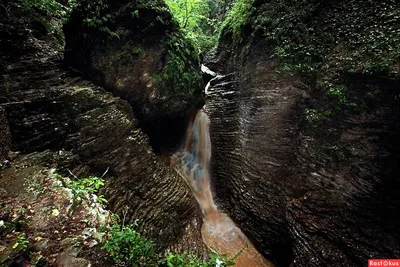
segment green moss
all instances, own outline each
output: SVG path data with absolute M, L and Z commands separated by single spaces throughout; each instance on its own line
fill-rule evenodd
M 159 88 L 172 88 L 175 90 L 169 90 L 177 96 L 187 97 L 187 92 L 193 92 L 202 87 L 202 81 L 201 74 L 198 67 L 200 65 L 197 51 L 191 40 L 187 38 L 181 33 L 177 32 L 168 36 L 165 45 L 166 55 L 167 61 L 165 66 L 161 72 L 153 74 L 156 84 L 155 86 Z
M 254 2 L 253 0 L 237 0 L 227 16 L 221 27 L 221 31 L 226 34 L 227 32 L 231 33 L 234 41 L 238 44 L 242 39 L 243 35 L 242 31 L 245 24 L 250 22 L 250 17 Z
M 305 84 L 310 96 L 303 114 L 302 130 L 314 140 L 309 146 L 309 156 L 315 162 L 329 163 L 336 162 L 351 156 L 341 141 L 342 134 L 351 122 L 352 116 L 362 114 L 367 115 L 377 111 L 382 98 L 389 95 L 397 95 L 395 85 L 400 78 L 400 34 L 397 26 L 400 20 L 400 7 L 398 1 L 392 0 L 375 1 L 371 0 L 362 1 L 352 0 L 345 1 L 303 0 L 296 1 L 286 0 L 263 1 L 259 0 L 250 1 L 238 0 L 225 22 L 220 41 L 231 46 L 235 52 L 235 60 L 240 62 L 246 59 L 246 55 L 257 45 L 262 44 L 268 46 L 271 53 L 270 58 L 278 63 L 278 73 L 295 76 Z
M 295 70 L 305 73 L 326 69 L 332 69 L 339 65 L 343 70 L 363 73 L 384 72 L 398 77 L 399 73 L 400 43 L 400 36 L 395 27 L 400 18 L 400 10 L 395 0 L 376 1 L 370 0 L 361 2 L 356 0 L 336 2 L 329 4 L 322 0 L 293 1 L 283 0 L 269 1 L 261 5 L 260 1 L 238 0 L 224 23 L 224 31 L 234 31 L 233 40 L 238 36 L 250 42 L 262 39 L 267 40 L 275 47 L 274 55 L 284 63 L 291 65 L 291 71 Z M 252 29 L 246 32 L 243 28 L 246 23 Z
M 150 121 L 159 116 L 184 116 L 185 111 L 197 100 L 201 101 L 200 92 L 204 88 L 200 68 L 198 52 L 191 40 L 186 37 L 176 21 L 174 21 L 168 8 L 162 0 L 152 1 L 124 1 L 116 3 L 109 0 L 100 0 L 94 8 L 88 0 L 83 0 L 78 4 L 69 21 L 65 26 L 65 32 L 67 40 L 67 49 L 65 58 L 68 63 L 89 72 L 95 82 L 102 85 L 129 101 L 133 108 L 136 116 L 143 121 Z M 143 89 L 143 93 L 138 89 L 126 94 L 133 87 Z M 99 76 L 99 72 L 105 74 Z
M 5 1 L 5 4 L 0 0 L 0 8 L 5 10 L 5 16 L 16 24 L 20 23 L 22 21 L 31 25 L 36 34 L 44 35 L 55 34 L 57 38 L 62 39 L 61 26 L 60 21 L 63 21 L 69 13 L 71 5 L 67 4 L 61 4 L 55 0 L 17 0 L 13 1 Z
M 252 19 L 255 26 L 253 33 L 268 40 L 275 45 L 275 56 L 285 62 L 293 65 L 302 64 L 298 71 L 303 72 L 308 72 L 326 68 L 335 68 L 339 65 L 348 70 L 367 73 L 372 70 L 387 71 L 392 74 L 396 74 L 392 64 L 400 54 L 399 50 L 400 36 L 395 32 L 394 23 L 400 16 L 400 12 L 393 0 L 380 1 L 343 1 L 329 5 L 320 0 L 295 2 L 284 0 L 265 3 Z M 334 64 L 328 67 L 323 63 Z
M 224 24 L 224 34 L 231 32 L 231 41 L 233 45 L 243 47 L 251 45 L 263 40 L 273 48 L 273 57 L 279 60 L 280 64 L 278 72 L 300 76 L 319 100 L 319 105 L 311 108 L 316 112 L 305 114 L 314 125 L 316 119 L 330 117 L 342 118 L 345 114 L 353 114 L 361 111 L 360 107 L 364 106 L 363 100 L 365 93 L 361 94 L 353 90 L 351 83 L 346 82 L 346 76 L 353 75 L 364 75 L 372 77 L 383 77 L 393 79 L 400 79 L 400 36 L 396 26 L 400 18 L 400 9 L 398 3 L 393 0 L 375 1 L 371 0 L 363 1 L 352 0 L 329 3 L 322 0 L 311 0 L 292 1 L 288 0 L 264 1 L 254 1 L 238 0 Z
M 77 2 L 74 6 L 73 21 L 83 21 L 84 28 L 83 31 L 98 31 L 106 34 L 106 36 L 110 38 L 123 39 L 130 35 L 132 31 L 138 30 L 144 32 L 160 25 L 170 26 L 170 14 L 168 9 L 164 2 L 160 0 L 155 0 L 149 1 L 141 0 L 130 2 L 128 1 L 124 4 L 120 4 L 114 5 L 112 1 L 106 0 L 100 0 L 95 3 L 89 0 L 83 0 Z M 143 25 L 141 16 L 153 11 L 157 13 L 156 20 Z M 131 28 L 127 29 L 119 27 L 120 21 L 128 19 L 131 20 Z
M 143 44 L 132 40 L 122 46 L 116 57 L 116 61 L 119 64 L 123 65 L 128 64 L 138 59 L 138 57 L 146 55 L 146 50 Z

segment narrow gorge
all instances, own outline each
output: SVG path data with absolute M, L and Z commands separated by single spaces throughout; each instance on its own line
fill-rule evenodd
M 400 208 L 400 138 L 400 3 L 396 1 L 256 0 L 217 1 L 195 0 L 80 0 L 0 0 L 0 267 L 29 266 L 85 267 L 90 266 L 162 266 L 187 267 L 218 266 L 257 267 L 377 266 L 382 258 L 395 265 L 400 257 L 400 221 L 397 215 Z

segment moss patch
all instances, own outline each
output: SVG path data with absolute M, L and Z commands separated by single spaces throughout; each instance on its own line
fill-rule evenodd
M 303 130 L 317 138 L 324 138 L 332 143 L 327 147 L 347 147 L 340 139 L 347 120 L 352 116 L 371 114 L 380 107 L 376 104 L 384 98 L 390 99 L 399 94 L 396 90 L 400 77 L 400 34 L 397 26 L 400 22 L 400 4 L 395 0 L 373 1 L 333 1 L 313 0 L 294 1 L 284 0 L 267 1 L 259 0 L 238 0 L 227 19 L 221 35 L 221 42 L 230 44 L 242 60 L 246 60 L 246 56 L 252 48 L 261 41 L 270 46 L 271 59 L 279 62 L 278 72 L 299 77 L 303 83 L 303 88 L 311 95 L 303 114 Z

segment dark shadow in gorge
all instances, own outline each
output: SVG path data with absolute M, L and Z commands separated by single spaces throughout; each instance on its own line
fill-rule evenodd
M 172 153 L 177 150 L 180 146 L 185 133 L 185 129 L 187 120 L 185 117 L 181 117 L 172 119 L 166 118 L 161 118 L 154 122 L 148 123 L 141 121 L 138 125 L 142 130 L 149 138 L 149 142 L 152 148 L 154 153 L 163 155 L 167 155 Z
M 157 121 L 151 121 L 151 122 L 144 120 L 139 121 L 138 127 L 149 137 L 149 142 L 152 148 L 154 153 L 159 154 L 163 156 L 168 156 L 175 152 L 182 147 L 184 142 L 187 125 L 192 121 L 193 121 L 197 110 L 201 108 L 204 104 L 203 99 L 194 104 L 186 113 L 174 118 L 164 117 L 157 119 Z
M 370 91 L 374 88 L 379 88 L 375 96 L 367 98 L 365 102 L 368 109 L 372 111 L 379 107 L 380 111 L 378 120 L 367 124 L 366 128 L 376 128 L 375 133 L 369 133 L 367 139 L 377 138 L 375 142 L 380 144 L 376 153 L 377 169 L 377 176 L 383 179 L 376 181 L 374 190 L 375 194 L 372 194 L 365 199 L 365 206 L 368 219 L 376 221 L 378 225 L 387 232 L 395 236 L 400 237 L 400 220 L 397 219 L 397 215 L 400 204 L 400 181 L 399 177 L 400 169 L 400 156 L 399 152 L 400 144 L 400 105 L 398 88 L 400 88 L 400 81 L 388 78 L 386 79 L 380 79 L 368 77 L 361 75 L 353 75 L 348 77 L 354 85 L 355 89 L 361 92 Z
M 154 153 L 166 156 L 176 152 L 178 149 L 182 148 L 184 141 L 187 127 L 195 118 L 197 111 L 201 109 L 205 104 L 204 94 L 201 90 L 200 97 L 196 97 L 191 106 L 186 113 L 182 113 L 181 116 L 169 117 L 161 117 L 154 121 L 147 121 L 146 118 L 139 119 L 138 127 L 149 137 L 149 141 Z M 204 88 L 212 77 L 203 72 L 203 76 Z

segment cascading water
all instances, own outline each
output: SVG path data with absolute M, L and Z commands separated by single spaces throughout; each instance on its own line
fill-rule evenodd
M 240 267 L 252 267 L 265 266 L 270 267 L 274 266 L 271 262 L 267 261 L 256 249 L 242 232 L 227 215 L 219 211 L 213 200 L 210 182 L 210 173 L 211 145 L 209 133 L 209 119 L 203 110 L 199 110 L 196 115 L 194 120 L 188 126 L 186 136 L 185 145 L 182 151 L 179 151 L 172 156 L 171 161 L 176 170 L 185 180 L 189 185 L 193 192 L 199 204 L 203 214 L 202 237 L 205 244 L 212 250 L 219 254 L 225 254 L 231 257 L 237 255 L 239 256 L 235 259 L 235 266 Z

